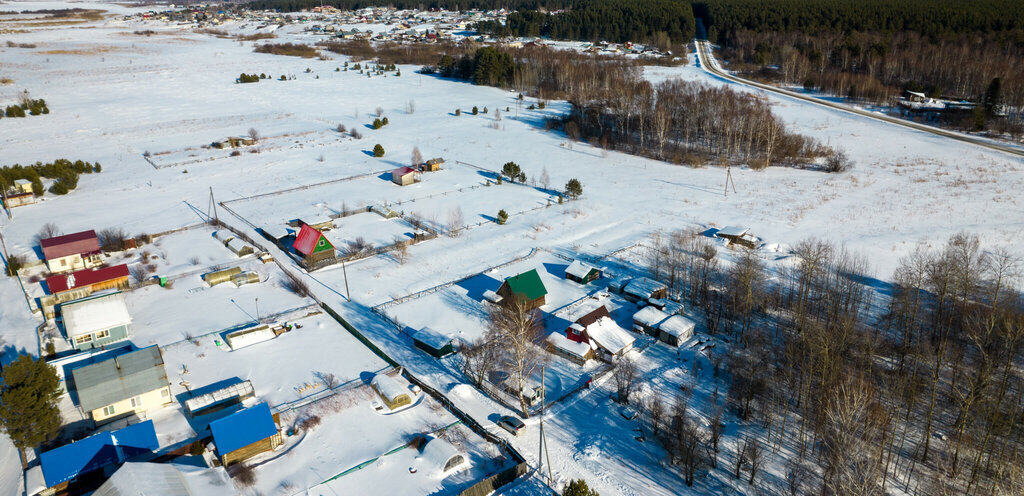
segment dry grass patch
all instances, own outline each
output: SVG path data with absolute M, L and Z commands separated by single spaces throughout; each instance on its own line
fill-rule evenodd
M 252 34 L 244 35 L 239 35 L 235 36 L 235 39 L 241 41 L 254 41 L 266 39 L 273 39 L 277 38 L 276 34 L 270 33 L 256 33 Z
M 267 43 L 255 47 L 254 51 L 258 53 L 267 53 L 281 55 L 302 57 L 303 58 L 314 58 L 319 56 L 319 52 L 312 46 L 299 43 Z

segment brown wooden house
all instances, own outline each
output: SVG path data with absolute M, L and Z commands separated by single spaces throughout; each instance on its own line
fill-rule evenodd
M 546 302 L 546 298 L 547 291 L 536 269 L 531 270 L 506 279 L 496 293 L 502 297 L 502 302 L 508 304 L 517 300 L 525 302 L 526 309 L 534 309 L 543 306 Z

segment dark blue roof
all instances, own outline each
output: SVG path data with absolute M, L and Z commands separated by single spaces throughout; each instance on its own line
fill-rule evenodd
M 114 431 L 106 431 L 67 445 L 40 454 L 40 460 L 46 485 L 52 487 L 86 473 L 99 469 L 111 464 L 118 463 L 157 449 L 159 445 L 152 419 Z
M 261 403 L 253 407 L 240 411 L 229 416 L 210 423 L 210 427 L 218 452 L 221 456 L 277 434 L 277 427 L 274 421 L 268 403 Z

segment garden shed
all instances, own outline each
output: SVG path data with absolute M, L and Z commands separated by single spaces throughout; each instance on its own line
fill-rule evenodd
M 415 346 L 421 349 L 436 358 L 441 358 L 455 352 L 452 337 L 441 333 L 429 327 L 425 327 L 412 335 Z
M 210 423 L 210 429 L 217 452 L 224 467 L 228 466 L 276 448 L 282 444 L 282 438 L 277 426 L 277 419 L 271 412 L 268 404 L 264 402 Z

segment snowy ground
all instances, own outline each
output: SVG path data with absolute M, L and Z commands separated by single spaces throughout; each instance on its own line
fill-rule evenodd
M 961 229 L 979 235 L 986 247 L 1001 246 L 1024 255 L 1024 220 L 1020 206 L 1024 172 L 1022 161 L 968 145 L 768 94 L 763 95 L 794 130 L 845 148 L 857 166 L 839 175 L 783 168 L 731 170 L 738 192 L 723 196 L 725 170 L 686 168 L 566 142 L 564 135 L 542 131 L 545 117 L 567 110 L 567 102 L 551 102 L 544 111 L 515 111 L 515 93 L 417 74 L 411 65 L 384 77 L 337 70 L 347 59 L 331 53 L 326 61 L 252 53 L 252 44 L 194 33 L 183 27 L 110 18 L 104 21 L 27 29 L 0 22 L 0 39 L 36 44 L 36 49 L 0 46 L 1 74 L 15 83 L 0 87 L 0 105 L 12 104 L 23 90 L 48 102 L 50 115 L 0 120 L 1 165 L 67 158 L 102 162 L 103 173 L 82 176 L 74 193 L 14 209 L 14 220 L 0 218 L 0 230 L 10 253 L 32 255 L 39 226 L 54 221 L 64 233 L 118 226 L 133 234 L 161 232 L 205 221 L 212 193 L 243 218 L 218 210 L 220 219 L 259 238 L 246 221 L 258 226 L 370 204 L 385 204 L 443 227 L 457 205 L 470 228 L 457 238 L 443 236 L 411 247 L 405 264 L 385 254 L 310 274 L 312 290 L 406 368 L 450 397 L 459 407 L 499 434 L 493 423 L 508 410 L 468 385 L 449 360 L 438 361 L 411 346 L 411 339 L 368 310 L 371 306 L 482 272 L 537 249 L 596 257 L 630 246 L 656 230 L 743 224 L 781 251 L 764 257 L 784 256 L 786 246 L 816 235 L 868 256 L 880 279 L 888 279 L 898 260 L 919 242 L 938 243 Z M 171 345 L 189 328 L 197 336 L 249 321 L 258 296 L 261 316 L 310 303 L 280 288 L 280 269 L 244 260 L 270 280 L 241 288 L 224 286 L 188 293 L 203 283 L 190 271 L 238 259 L 198 229 L 161 237 L 151 249 L 159 274 L 180 275 L 171 290 L 151 286 L 128 295 L 137 335 L 167 347 L 164 354 L 176 396 L 185 392 L 182 380 L 196 387 L 232 378 L 251 379 L 259 396 L 276 405 L 296 401 L 321 371 L 350 381 L 385 365 L 325 314 L 301 320 L 305 327 L 233 352 L 215 344 L 213 336 Z M 686 493 L 677 470 L 662 466 L 663 452 L 654 442 L 637 443 L 632 423 L 618 416 L 607 396 L 613 386 L 607 381 L 560 404 L 545 420 L 556 481 L 583 476 L 603 495 Z M 427 325 L 472 336 L 482 333 L 481 288 L 494 289 L 504 277 L 536 267 L 551 293 L 545 311 L 552 312 L 592 291 L 560 278 L 567 262 L 541 250 L 531 258 L 387 310 L 413 329 Z M 259 473 L 259 491 L 274 494 L 289 480 L 296 493 L 361 461 L 362 454 L 396 447 L 397 434 L 428 427 L 447 416 L 420 405 L 386 435 L 363 442 L 338 441 L 313 448 L 309 438 Z M 656 342 L 636 353 L 650 392 L 672 397 L 682 384 L 694 384 L 691 408 L 707 417 L 714 385 L 707 361 L 694 373 L 694 349 L 685 344 L 680 354 Z M 35 329 L 42 317 L 31 313 L 16 278 L 0 278 L 3 360 L 40 351 Z M 546 171 L 554 191 L 575 177 L 585 186 L 582 200 L 558 205 L 542 185 L 486 185 L 488 174 L 455 161 L 497 170 L 510 159 L 521 165 L 533 184 Z M 391 239 L 405 224 L 364 213 L 338 221 L 335 242 L 359 235 L 374 243 Z M 403 455 L 330 485 L 339 494 L 396 482 L 410 462 Z M 446 157 L 445 171 L 424 174 L 420 183 L 400 188 L 380 174 L 407 163 L 415 146 L 425 158 Z M 377 417 L 362 403 L 323 421 L 320 433 L 355 426 L 371 431 Z M 251 127 L 267 138 L 257 153 L 202 149 L 208 142 L 246 134 Z M 644 71 L 653 82 L 671 77 L 722 85 L 692 65 L 649 68 Z M 690 492 L 755 492 L 718 469 L 700 481 Z M 537 419 L 528 420 L 528 435 L 513 441 L 537 468 Z M 295 75 L 295 80 L 234 84 L 241 72 Z M 445 492 L 454 487 L 424 477 L 411 484 L 414 493 Z M 8 2 L 0 11 L 67 7 L 64 2 Z M 507 493 L 537 494 L 537 476 L 508 488 Z M 378 130 L 367 129 L 380 105 L 391 123 Z M 311 38 L 290 25 L 279 32 L 280 41 Z M 338 123 L 361 130 L 361 141 L 335 132 Z M 514 215 L 502 226 L 490 221 L 500 208 Z M 388 151 L 382 159 L 369 153 L 378 142 Z M 103 4 L 100 8 L 123 14 L 133 8 Z M 761 490 L 780 493 L 770 477 Z M 492 110 L 487 114 L 469 115 L 474 105 Z M 131 34 L 144 28 L 158 31 L 153 37 Z M 639 250 L 614 261 L 637 261 Z M 770 461 L 766 470 L 776 477 L 781 469 Z M 726 449 L 737 441 L 733 425 Z M 371 172 L 369 178 L 337 180 Z

